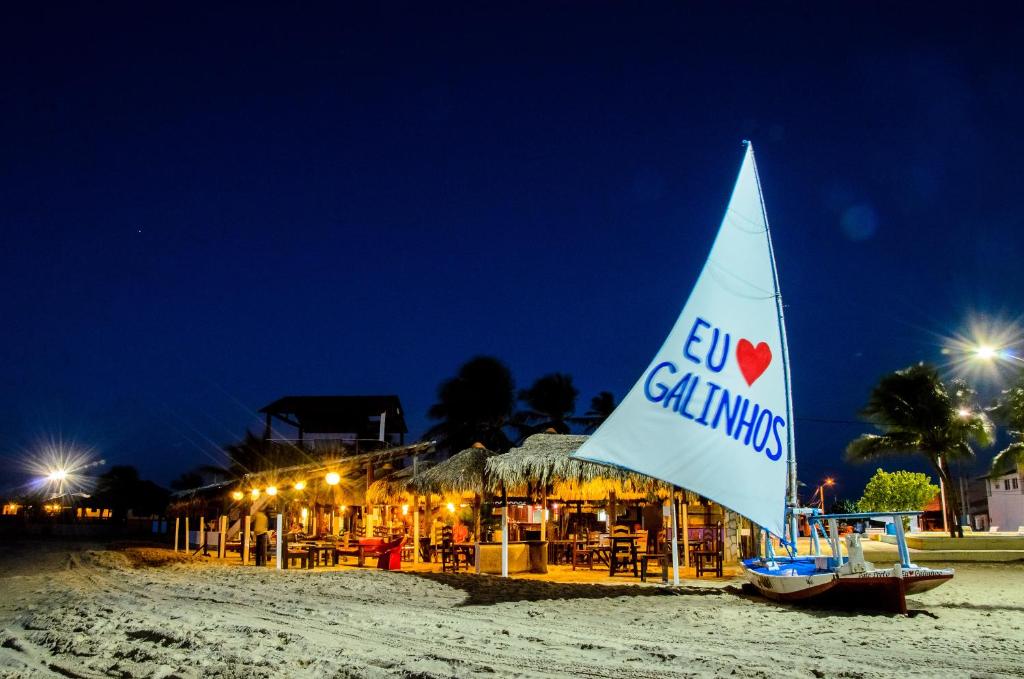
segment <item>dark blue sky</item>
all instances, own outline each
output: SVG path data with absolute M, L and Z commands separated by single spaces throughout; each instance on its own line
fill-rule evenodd
M 0 24 L 0 287 L 0 433 L 9 471 L 39 437 L 58 432 L 96 447 L 109 463 L 132 463 L 160 483 L 216 456 L 220 445 L 240 437 L 259 407 L 285 394 L 398 393 L 415 436 L 424 431 L 437 384 L 475 353 L 502 357 L 523 387 L 550 370 L 571 372 L 581 390 L 581 411 L 600 389 L 624 395 L 660 345 L 690 291 L 722 215 L 748 137 L 755 142 L 787 308 L 801 478 L 813 484 L 825 473 L 839 474 L 842 493 L 857 497 L 869 470 L 841 464 L 843 445 L 865 427 L 851 423 L 878 375 L 917 360 L 941 360 L 939 336 L 965 331 L 969 317 L 1013 318 L 1020 313 L 1022 144 L 1024 18 L 1013 4 L 856 3 L 839 6 L 709 3 L 698 7 L 587 3 L 344 6 L 276 5 L 265 8 L 140 3 L 4 9 Z

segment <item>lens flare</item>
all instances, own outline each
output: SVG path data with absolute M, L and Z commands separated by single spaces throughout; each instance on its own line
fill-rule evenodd
M 32 491 L 42 494 L 49 498 L 76 495 L 86 495 L 95 488 L 97 478 L 92 475 L 95 469 L 106 462 L 97 458 L 96 451 L 91 447 L 65 440 L 61 437 L 51 437 L 38 443 L 26 452 L 24 466 L 32 477 L 29 486 Z
M 950 369 L 954 374 L 971 380 L 986 379 L 1010 374 L 1019 370 L 1024 361 L 1010 348 L 1024 343 L 1024 325 L 1021 320 L 1009 321 L 977 315 L 968 317 L 964 330 L 953 335 L 941 337 L 942 353 L 945 358 L 944 368 Z

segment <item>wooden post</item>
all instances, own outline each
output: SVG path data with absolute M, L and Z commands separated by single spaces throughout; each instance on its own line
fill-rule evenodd
M 688 532 L 689 527 L 688 520 L 688 504 L 686 500 L 685 490 L 683 498 L 681 503 L 682 517 L 683 555 L 683 564 L 685 568 L 689 568 Z
M 207 538 L 205 522 L 205 517 L 201 515 L 199 525 L 198 538 L 201 542 L 201 546 L 203 550 L 204 556 L 207 552 Z
M 432 546 L 433 544 L 433 516 L 430 491 L 429 490 L 425 496 L 425 503 L 424 520 L 426 535 L 429 539 L 428 544 Z M 428 547 L 428 559 L 432 553 Z
M 243 565 L 248 565 L 249 561 L 250 529 L 251 519 L 251 515 L 246 515 L 243 522 L 242 545 L 241 544 L 242 552 L 242 561 Z
M 507 578 L 509 574 L 508 571 L 508 544 L 509 540 L 508 529 L 508 508 L 507 497 L 504 485 L 502 485 L 501 490 L 503 508 L 501 525 L 502 529 L 501 558 L 501 567 L 502 577 Z
M 226 554 L 226 539 L 228 524 L 228 517 L 223 514 L 220 518 L 220 522 L 219 526 L 220 532 L 218 544 L 218 557 L 223 560 Z
M 413 563 L 415 564 L 420 563 L 421 559 L 420 550 L 420 522 L 419 499 L 417 496 L 415 499 L 415 510 L 413 518 Z
M 475 564 L 475 572 L 479 575 L 481 571 L 480 568 L 481 559 L 480 555 L 481 547 L 481 537 L 480 533 L 481 527 L 481 499 L 479 494 L 475 494 L 474 501 L 475 525 L 475 548 L 474 552 Z
M 368 490 L 374 481 L 374 472 L 372 459 L 366 463 L 366 489 Z M 364 517 L 368 517 L 372 509 L 371 505 L 367 503 L 364 509 Z M 369 532 L 369 526 L 365 524 L 367 529 L 368 537 L 370 537 Z
M 546 485 L 542 490 L 542 504 L 540 526 L 540 540 L 546 540 L 546 530 L 547 500 Z
M 678 587 L 680 583 L 679 574 L 678 531 L 677 511 L 675 500 L 675 490 L 673 487 L 673 495 L 671 505 L 672 541 L 671 550 L 673 573 L 673 584 Z M 684 545 L 687 543 L 684 539 Z
M 190 552 L 191 543 L 190 542 L 190 537 L 189 518 L 187 515 L 184 522 L 185 530 L 185 551 L 186 553 Z
M 615 524 L 615 516 L 617 511 L 615 491 L 611 491 L 608 496 L 608 506 L 606 526 L 606 532 L 610 534 Z
M 175 517 L 174 542 L 174 550 L 176 553 L 179 549 L 180 520 L 180 517 Z
M 276 529 L 276 569 L 282 570 L 284 535 L 283 528 L 283 515 L 280 513 L 277 514 Z

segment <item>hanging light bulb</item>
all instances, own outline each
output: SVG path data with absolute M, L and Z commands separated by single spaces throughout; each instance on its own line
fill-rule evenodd
M 297 490 L 302 490 L 306 487 L 304 486 L 306 485 L 304 481 L 299 481 L 294 484 L 294 489 Z
M 325 482 L 329 485 L 337 485 L 340 481 L 340 475 L 335 472 L 328 472 L 325 477 Z

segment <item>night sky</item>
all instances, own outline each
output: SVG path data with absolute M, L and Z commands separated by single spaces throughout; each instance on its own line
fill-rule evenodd
M 838 493 L 856 498 L 874 466 L 850 468 L 840 460 L 845 443 L 868 428 L 856 423 L 858 410 L 880 374 L 922 360 L 945 362 L 943 337 L 968 333 L 971 321 L 1010 322 L 1020 315 L 1024 104 L 1024 17 L 1013 3 L 852 3 L 773 6 L 770 13 L 743 3 L 662 6 L 621 3 L 311 5 L 279 3 L 266 7 L 117 3 L 5 7 L 0 18 L 0 321 L 0 445 L 7 491 L 17 482 L 18 465 L 41 439 L 58 435 L 95 448 L 108 464 L 129 463 L 163 484 L 194 465 L 221 462 L 220 446 L 241 437 L 259 407 L 288 394 L 399 394 L 415 439 L 423 432 L 438 383 L 474 354 L 492 354 L 507 362 L 522 388 L 551 370 L 572 373 L 581 392 L 579 412 L 603 389 L 622 397 L 648 364 L 685 302 L 718 227 L 748 138 L 754 140 L 786 306 L 792 364 L 800 479 L 815 486 L 827 472 L 839 477 Z M 997 379 L 981 375 L 985 394 L 998 392 Z M 995 450 L 981 452 L 981 471 Z

